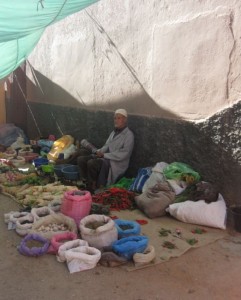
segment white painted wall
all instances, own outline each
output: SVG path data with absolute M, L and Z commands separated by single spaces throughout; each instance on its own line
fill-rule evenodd
M 96 4 L 53 25 L 48 28 L 28 60 L 35 70 L 43 75 L 41 83 L 44 95 L 38 92 L 33 85 L 28 84 L 28 97 L 30 101 L 38 101 L 73 106 L 80 106 L 93 109 L 113 110 L 118 107 L 126 107 L 131 114 L 148 115 L 162 117 L 181 118 L 189 120 L 201 120 L 212 115 L 216 112 L 232 105 L 241 100 L 241 28 L 240 24 L 241 14 L 241 1 L 236 0 L 102 0 Z M 30 68 L 27 75 L 34 82 Z M 72 96 L 68 100 L 68 94 Z

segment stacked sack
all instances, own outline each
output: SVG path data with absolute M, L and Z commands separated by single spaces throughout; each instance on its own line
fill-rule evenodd
M 89 215 L 82 219 L 80 222 L 79 228 L 82 239 L 87 241 L 89 245 L 98 248 L 101 252 L 100 264 L 110 267 L 117 266 L 133 260 L 136 266 L 147 264 L 154 260 L 155 256 L 155 252 L 153 247 L 148 245 L 149 239 L 145 236 L 141 235 L 141 229 L 140 224 L 134 221 L 116 219 L 118 220 L 114 220 L 104 215 Z
M 76 213 L 71 217 L 59 212 L 64 209 L 63 203 L 53 203 L 53 207 L 56 211 L 52 210 L 51 205 L 38 208 L 32 208 L 31 212 L 19 212 L 13 211 L 4 215 L 5 223 L 8 224 L 9 229 L 15 229 L 18 234 L 24 237 L 17 249 L 21 254 L 27 256 L 41 256 L 47 253 L 56 255 L 57 261 L 62 262 L 66 262 L 70 273 L 73 273 L 94 268 L 99 262 L 103 265 L 108 266 L 114 266 L 133 261 L 137 267 L 149 263 L 153 261 L 155 257 L 155 251 L 153 247 L 148 245 L 149 239 L 145 236 L 141 234 L 141 228 L 140 224 L 134 221 L 122 220 L 112 220 L 109 216 L 96 214 L 88 215 L 84 216 Z M 89 193 L 76 192 L 63 194 L 65 200 L 75 205 L 89 208 L 92 202 Z M 34 241 L 40 242 L 41 246 L 31 248 L 29 245 Z M 72 213 L 69 205 L 66 211 L 68 214 Z
M 118 236 L 119 240 L 112 244 L 112 248 L 113 252 L 120 256 L 128 261 L 133 261 L 136 267 L 144 266 L 154 261 L 155 257 L 155 251 L 153 246 L 149 245 L 149 240 L 147 236 L 141 235 L 141 228 L 140 224 L 135 221 L 116 219 L 115 221 L 118 232 Z

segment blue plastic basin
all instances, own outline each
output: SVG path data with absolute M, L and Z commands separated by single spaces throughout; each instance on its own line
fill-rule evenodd
M 73 166 L 69 164 L 58 164 L 60 165 L 55 165 L 54 167 L 54 171 L 57 176 L 59 177 L 63 177 L 63 173 L 62 172 L 63 168 L 67 167 L 68 166 Z
M 78 180 L 79 178 L 79 167 L 75 165 L 69 165 L 71 166 L 64 167 L 62 170 L 63 175 L 65 179 L 70 180 Z

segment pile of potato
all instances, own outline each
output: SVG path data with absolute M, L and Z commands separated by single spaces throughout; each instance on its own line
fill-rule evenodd
M 55 232 L 60 231 L 67 231 L 68 229 L 68 227 L 64 224 L 51 223 L 47 225 L 43 225 L 38 228 L 37 231 L 42 232 L 47 232 L 51 231 Z

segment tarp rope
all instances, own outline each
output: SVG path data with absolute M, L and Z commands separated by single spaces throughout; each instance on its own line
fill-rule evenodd
M 42 136 L 40 129 L 37 123 L 36 119 L 30 106 L 28 103 L 26 96 L 24 93 L 22 88 L 16 75 L 15 73 L 14 76 L 14 77 L 22 94 L 25 100 L 26 105 L 29 110 L 35 125 L 38 131 L 40 137 L 41 136 Z

